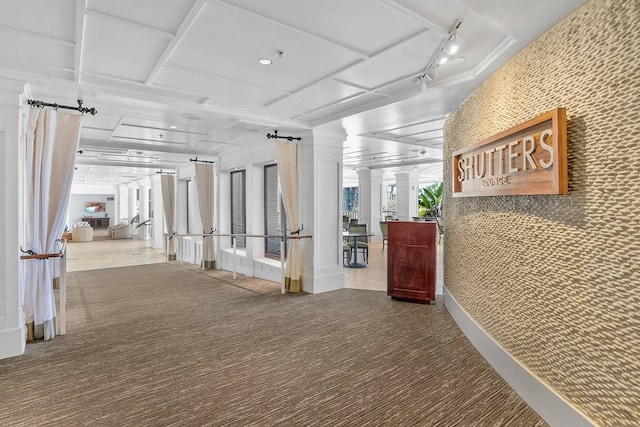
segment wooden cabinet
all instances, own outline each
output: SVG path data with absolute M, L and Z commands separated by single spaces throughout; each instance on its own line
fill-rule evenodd
M 387 288 L 387 294 L 395 299 L 421 303 L 435 303 L 436 268 L 437 264 L 436 232 L 436 222 L 413 222 L 393 221 L 388 223 Z
M 88 222 L 92 228 L 105 228 L 109 227 L 110 221 L 110 219 L 106 217 L 83 217 L 81 221 Z

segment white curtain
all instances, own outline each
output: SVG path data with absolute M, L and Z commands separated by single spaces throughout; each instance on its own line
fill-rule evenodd
M 276 144 L 276 154 L 282 197 L 289 228 L 293 233 L 300 232 L 299 209 L 298 174 L 298 143 L 284 142 L 278 141 Z M 286 260 L 285 273 L 285 289 L 290 292 L 299 292 L 301 288 L 300 272 L 301 273 L 300 247 L 298 239 L 290 239 Z
M 161 186 L 163 202 L 163 207 L 166 229 L 169 236 L 167 244 L 167 252 L 169 260 L 176 260 L 175 245 L 175 239 L 174 237 L 176 229 L 175 225 L 176 211 L 176 179 L 174 175 L 161 175 Z
M 214 230 L 213 227 L 214 220 L 213 215 L 214 210 L 213 201 L 214 175 L 213 164 L 201 163 L 195 163 L 195 178 L 199 209 L 201 219 L 203 227 L 203 234 L 212 234 Z M 202 261 L 204 269 L 211 269 L 215 268 L 215 252 L 213 236 L 203 238 L 203 256 Z
M 45 109 L 32 108 L 30 111 L 26 142 L 25 173 L 26 241 L 24 250 L 30 250 L 38 254 L 53 253 L 60 252 L 56 242 L 62 235 L 69 199 L 79 141 L 82 116 Z M 56 316 L 56 312 L 53 289 L 53 269 L 55 258 L 45 260 L 22 260 L 21 289 L 25 316 L 30 338 L 43 338 L 47 340 L 55 336 L 54 320 Z

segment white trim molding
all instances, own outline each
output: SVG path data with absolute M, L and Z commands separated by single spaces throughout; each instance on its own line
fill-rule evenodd
M 446 287 L 443 288 L 444 305 L 462 331 L 480 353 L 501 376 L 518 394 L 533 409 L 547 422 L 552 426 L 569 426 L 576 427 L 596 425 L 592 420 L 557 393 L 547 384 L 530 371 L 495 341 L 459 304 Z

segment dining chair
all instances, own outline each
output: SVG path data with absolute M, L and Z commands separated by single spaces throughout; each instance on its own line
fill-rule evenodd
M 363 256 L 366 264 L 368 264 L 368 236 L 362 236 L 356 238 L 358 242 L 358 250 L 362 251 Z M 349 232 L 354 233 L 367 233 L 367 228 L 366 224 L 360 224 L 354 223 L 350 225 Z M 355 248 L 355 243 L 353 238 L 350 238 L 348 244 L 348 245 L 353 251 Z
M 440 244 L 442 237 L 444 233 L 444 225 L 441 217 L 436 217 L 436 222 L 438 230 L 438 244 Z
M 380 228 L 382 235 L 383 240 L 382 243 L 382 252 L 384 252 L 385 245 L 387 244 L 387 222 L 380 222 Z
M 346 267 L 350 264 L 351 260 L 351 247 L 345 244 L 343 244 L 343 265 Z

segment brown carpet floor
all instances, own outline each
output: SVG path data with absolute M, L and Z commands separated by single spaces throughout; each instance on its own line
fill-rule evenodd
M 69 273 L 68 334 L 47 342 L 29 344 L 25 355 L 0 361 L 0 426 L 381 426 L 541 426 L 546 425 L 488 365 L 453 322 L 440 301 L 434 306 L 395 302 L 380 292 L 343 290 L 318 295 L 280 295 L 277 284 L 239 276 L 235 283 L 227 272 L 203 272 L 175 264 L 139 266 Z

